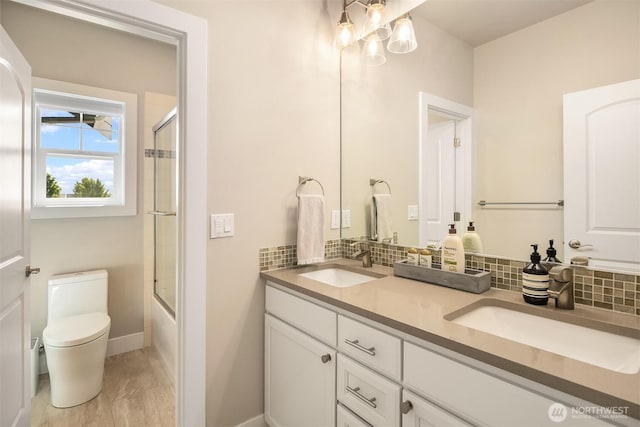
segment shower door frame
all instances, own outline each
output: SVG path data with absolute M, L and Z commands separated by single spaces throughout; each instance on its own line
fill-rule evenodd
M 158 265 L 157 234 L 157 224 L 159 217 L 176 216 L 176 211 L 158 211 L 158 182 L 157 178 L 158 164 L 158 157 L 157 136 L 159 132 L 173 122 L 176 121 L 176 138 L 174 150 L 175 154 L 173 158 L 175 162 L 175 178 L 177 179 L 180 173 L 178 158 L 180 153 L 178 152 L 179 146 L 177 139 L 177 108 L 173 108 L 169 113 L 152 128 L 154 143 L 154 168 L 153 172 L 154 178 L 154 187 L 153 185 L 154 196 L 153 211 L 149 212 L 154 218 L 153 226 L 154 234 L 154 245 L 153 250 L 154 258 L 153 263 L 154 267 L 153 282 L 153 294 L 156 301 L 175 319 L 175 309 L 170 306 L 157 292 L 156 287 L 158 283 L 157 274 Z M 174 197 L 177 195 L 178 181 L 174 182 Z M 177 274 L 172 285 L 176 286 L 178 282 Z M 176 250 L 179 236 L 175 235 Z M 176 264 L 176 273 L 179 267 Z M 176 258 L 173 262 L 177 262 Z

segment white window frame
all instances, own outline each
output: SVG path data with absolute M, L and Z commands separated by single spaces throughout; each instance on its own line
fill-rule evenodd
M 33 97 L 34 113 L 32 186 L 33 202 L 31 213 L 31 219 L 96 217 L 137 215 L 137 95 L 129 93 L 33 77 Z M 107 114 L 114 114 L 115 110 L 123 108 L 120 143 L 118 154 L 87 153 L 68 151 L 67 155 L 71 157 L 105 158 L 114 160 L 114 183 L 110 198 L 46 198 L 46 155 L 57 151 L 40 147 L 40 106 L 47 108 L 85 112 L 101 112 Z

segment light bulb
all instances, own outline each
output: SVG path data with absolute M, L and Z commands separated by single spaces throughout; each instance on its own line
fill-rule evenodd
M 388 50 L 393 53 L 407 53 L 417 49 L 417 43 L 411 18 L 408 13 L 396 20 L 393 32 L 387 46 Z
M 363 58 L 366 64 L 370 66 L 378 66 L 384 64 L 386 61 L 386 57 L 384 53 L 384 50 L 381 39 L 375 35 L 372 35 L 367 38 L 362 53 Z
M 374 33 L 382 40 L 387 39 L 391 33 L 391 28 L 388 22 L 386 22 L 385 4 L 385 0 L 370 0 L 367 6 L 366 14 L 367 18 L 364 25 L 363 33 L 366 37 Z
M 356 40 L 356 36 L 354 26 L 347 13 L 346 10 L 343 10 L 341 17 L 336 28 L 335 37 L 335 44 L 336 48 L 341 49 L 351 44 Z

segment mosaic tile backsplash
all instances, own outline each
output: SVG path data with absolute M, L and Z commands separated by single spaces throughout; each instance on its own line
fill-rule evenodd
M 574 267 L 574 282 L 575 302 L 582 305 L 631 314 L 640 315 L 640 275 L 626 274 L 589 269 L 582 267 Z M 525 261 L 466 254 L 466 268 L 492 272 L 491 286 L 494 288 L 518 292 L 522 292 L 522 270 L 527 263 Z M 260 271 L 292 267 L 297 264 L 296 245 L 288 245 L 259 249 Z M 392 267 L 395 262 L 406 258 L 408 247 L 381 243 L 370 242 L 372 261 L 375 264 Z M 342 258 L 350 258 L 359 249 L 351 245 L 358 240 L 346 239 L 330 240 L 325 243 L 325 260 L 332 260 Z M 440 263 L 440 254 L 436 251 L 433 258 L 434 263 Z

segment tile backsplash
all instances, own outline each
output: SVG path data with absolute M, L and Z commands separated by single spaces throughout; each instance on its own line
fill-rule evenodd
M 640 275 L 616 273 L 579 267 L 574 267 L 574 282 L 575 302 L 582 305 L 631 314 L 640 315 Z M 491 287 L 499 289 L 521 292 L 522 270 L 527 263 L 526 261 L 466 254 L 466 267 L 479 270 L 492 272 Z M 259 249 L 260 271 L 292 267 L 297 265 L 296 244 Z M 372 260 L 374 264 L 393 267 L 394 262 L 405 258 L 409 247 L 380 243 L 370 242 Z M 344 258 L 350 258 L 359 249 L 351 245 L 358 240 L 348 239 L 338 239 L 325 242 L 325 260 Z M 434 252 L 434 263 L 440 263 L 439 251 Z

